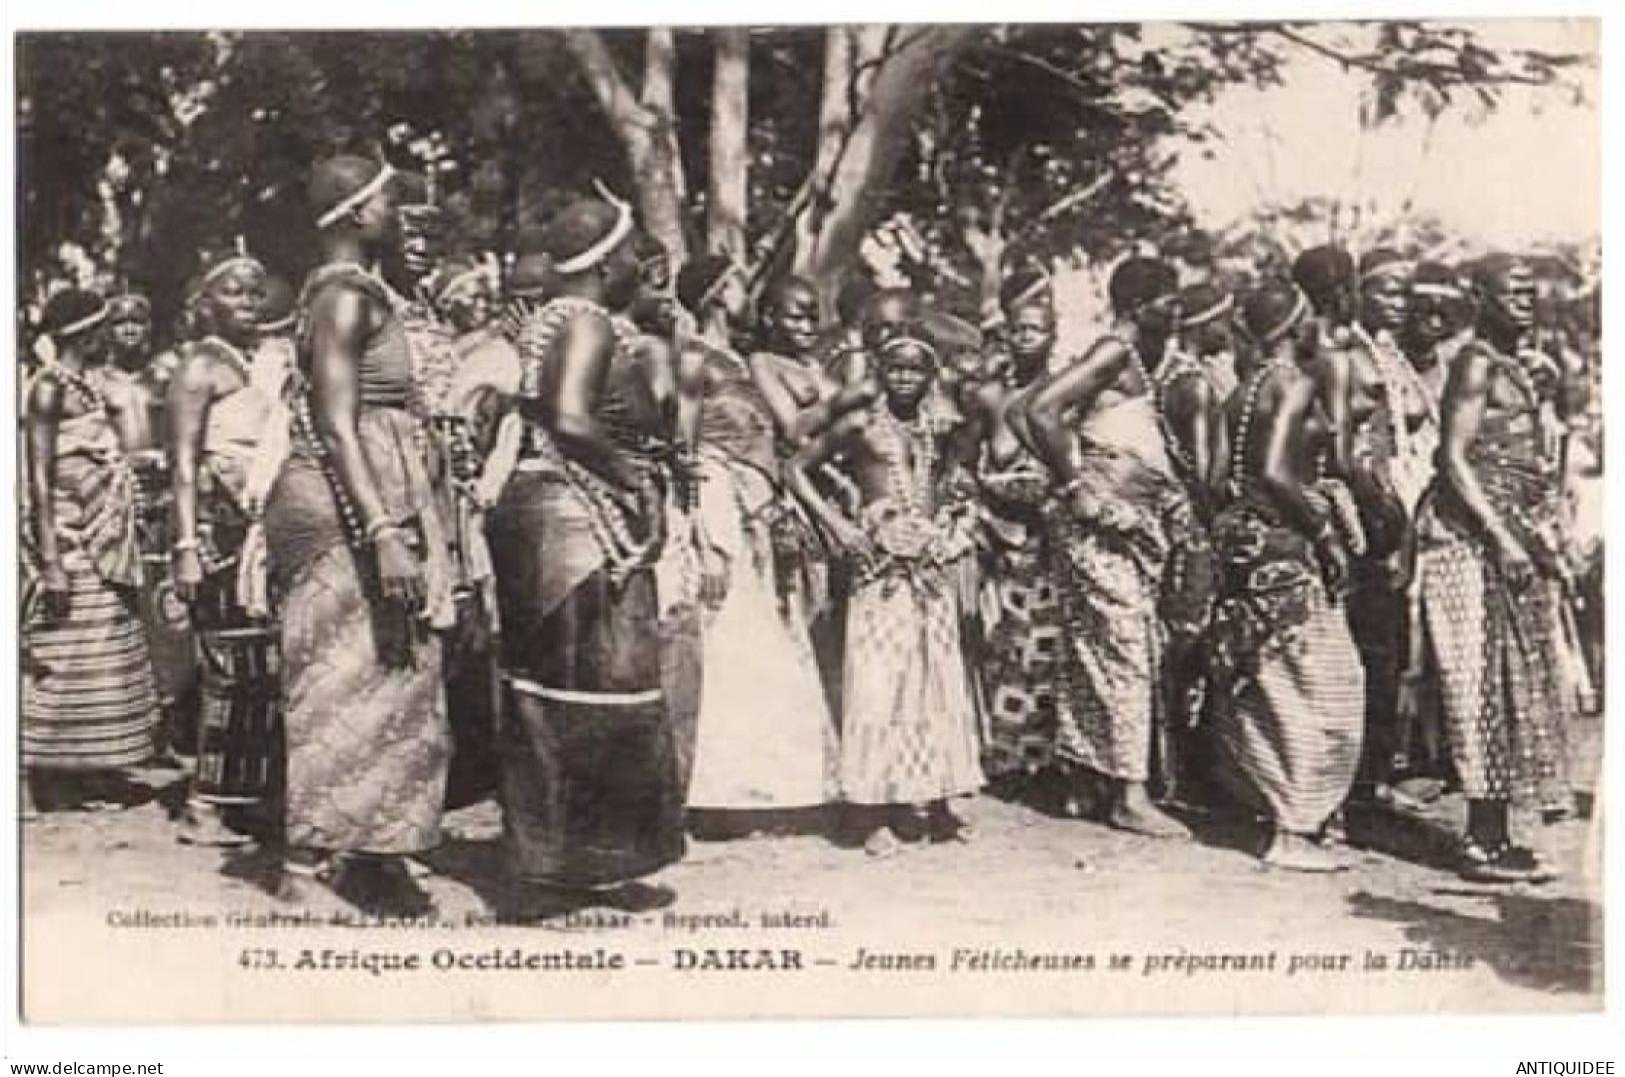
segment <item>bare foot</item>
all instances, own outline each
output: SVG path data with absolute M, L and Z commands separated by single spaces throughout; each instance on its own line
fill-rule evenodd
M 283 869 L 273 881 L 270 891 L 271 896 L 280 903 L 304 906 L 317 906 L 330 902 L 330 898 L 325 889 L 313 875 Z
M 1413 777 L 1400 780 L 1394 786 L 1394 790 L 1401 795 L 1417 803 L 1424 805 L 1430 804 L 1440 799 L 1445 789 L 1445 783 L 1437 778 Z
M 1142 803 L 1124 802 L 1115 807 L 1108 816 L 1107 821 L 1113 828 L 1154 838 L 1181 841 L 1191 840 L 1193 835 L 1187 827 L 1152 804 L 1148 800 Z
M 876 859 L 886 859 L 894 857 L 903 851 L 904 844 L 890 827 L 883 826 L 872 832 L 864 843 L 864 850 L 867 855 Z
M 241 847 L 252 843 L 253 839 L 247 835 L 239 833 L 225 826 L 217 809 L 207 805 L 189 805 L 180 825 L 177 839 L 180 843 L 189 845 L 224 848 Z
M 1263 863 L 1280 869 L 1308 873 L 1332 873 L 1346 870 L 1348 866 L 1336 856 L 1307 838 L 1277 830 L 1269 848 L 1262 857 Z
M 1340 810 L 1328 819 L 1317 838 L 1317 842 L 1323 849 L 1334 849 L 1346 847 L 1349 843 L 1345 817 Z

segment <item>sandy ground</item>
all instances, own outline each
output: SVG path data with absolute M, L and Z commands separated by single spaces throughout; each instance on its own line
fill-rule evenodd
M 956 947 L 1022 945 L 1125 955 L 1135 967 L 1121 992 L 1102 979 L 1072 981 L 1067 991 L 984 1003 L 996 1011 L 1007 1006 L 1106 1012 L 1176 1010 L 1568 1010 L 1597 1008 L 1601 999 L 1600 826 L 1588 783 L 1580 794 L 1581 818 L 1533 831 L 1534 840 L 1563 873 L 1548 885 L 1493 888 L 1465 883 L 1446 869 L 1463 806 L 1448 797 L 1423 815 L 1351 817 L 1351 871 L 1331 876 L 1304 876 L 1263 869 L 1250 854 L 1259 836 L 1247 823 L 1193 817 L 1199 841 L 1185 844 L 1151 841 L 982 796 L 964 808 L 979 830 L 975 843 L 938 845 L 880 863 L 818 835 L 764 836 L 692 843 L 688 857 L 658 878 L 678 894 L 675 905 L 616 927 L 575 924 L 489 930 L 505 941 L 546 937 L 550 944 L 610 940 L 655 965 L 677 948 L 759 945 L 769 936 L 675 928 L 669 914 L 740 915 L 760 931 L 764 912 L 789 909 L 828 916 L 832 927 L 796 939 L 831 976 L 869 952 L 937 950 L 940 969 Z M 171 815 L 184 786 L 177 771 L 146 772 L 152 800 L 121 812 L 47 814 L 24 824 L 26 959 L 31 970 L 54 971 L 34 999 L 74 997 L 57 973 L 97 959 L 93 936 L 116 948 L 133 934 L 104 927 L 115 912 L 288 911 L 264 890 L 264 857 L 178 845 Z M 488 802 L 449 815 L 444 846 L 425 858 L 435 873 L 425 882 L 447 924 L 487 912 L 501 879 L 498 808 Z M 1146 962 L 1188 954 L 1273 952 L 1283 966 L 1296 956 L 1325 954 L 1347 966 L 1338 975 L 1217 979 L 1173 969 L 1151 973 Z M 895 1012 L 977 1011 L 979 996 L 930 989 L 947 981 L 922 979 L 915 989 L 861 1004 Z M 853 1005 L 821 996 L 812 1008 L 760 994 L 743 996 L 747 1012 L 833 1012 Z M 1601 720 L 1585 719 L 1575 740 L 1582 774 L 1596 772 Z M 478 1011 L 499 1016 L 550 1014 L 557 1008 L 541 1003 Z M 1420 967 L 1415 954 L 1444 955 L 1452 965 L 1445 972 Z M 1357 976 L 1369 953 L 1387 955 L 1388 969 Z M 324 892 L 325 912 L 346 907 Z M 162 945 L 163 933 L 145 932 L 144 943 Z

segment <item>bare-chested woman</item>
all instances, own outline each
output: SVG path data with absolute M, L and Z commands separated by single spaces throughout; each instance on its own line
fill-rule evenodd
M 1318 461 L 1331 430 L 1318 405 L 1320 387 L 1302 365 L 1320 338 L 1304 295 L 1289 281 L 1270 281 L 1259 286 L 1244 302 L 1244 324 L 1259 353 L 1246 367 L 1229 411 L 1234 499 L 1216 518 L 1212 534 L 1223 577 L 1212 637 L 1216 705 L 1213 714 L 1218 775 L 1247 801 L 1269 813 L 1273 832 L 1263 859 L 1274 866 L 1301 871 L 1339 871 L 1341 863 L 1315 843 L 1350 790 L 1359 758 L 1363 723 L 1363 675 L 1339 598 L 1346 587 L 1351 546 L 1357 549 L 1362 538 L 1352 504 L 1320 479 Z
M 527 920 L 595 901 L 642 904 L 670 899 L 634 882 L 678 859 L 684 852 L 679 764 L 662 678 L 655 568 L 666 528 L 665 457 L 674 422 L 675 400 L 655 386 L 639 353 L 639 332 L 626 317 L 638 285 L 632 212 L 626 205 L 583 199 L 563 209 L 537 238 L 554 274 L 553 298 L 525 315 L 517 333 L 523 372 L 518 408 L 524 436 L 517 464 L 493 508 L 488 526 L 502 623 L 506 713 L 500 741 L 505 855 L 512 886 L 509 913 Z
M 1461 871 L 1472 880 L 1503 883 L 1546 879 L 1551 873 L 1531 849 L 1515 841 L 1509 818 L 1514 802 L 1541 809 L 1561 807 L 1568 796 L 1566 734 L 1572 699 L 1562 684 L 1558 600 L 1565 569 L 1559 519 L 1561 490 L 1554 461 L 1547 455 L 1542 402 L 1520 345 L 1534 324 L 1534 279 L 1525 261 L 1500 253 L 1475 265 L 1473 281 L 1479 311 L 1475 337 L 1452 359 L 1443 399 L 1439 480 L 1419 519 L 1422 620 L 1431 670 L 1437 674 L 1455 768 L 1469 802 Z
M 791 483 L 853 563 L 854 583 L 849 601 L 843 696 L 845 705 L 840 756 L 842 798 L 865 811 L 869 855 L 890 856 L 905 843 L 934 838 L 969 839 L 969 827 L 948 809 L 948 801 L 981 787 L 974 700 L 961 636 L 956 563 L 972 552 L 968 507 L 943 498 L 948 429 L 922 408 L 937 364 L 935 349 L 916 332 L 906 331 L 880 348 L 878 371 L 886 396 L 870 408 L 846 413 L 793 457 L 787 472 Z M 810 478 L 816 469 L 840 458 L 857 489 L 861 507 L 856 522 L 838 510 Z
M 1343 248 L 1327 245 L 1306 251 L 1294 264 L 1294 276 L 1319 321 L 1320 338 L 1306 368 L 1319 385 L 1321 408 L 1330 421 L 1332 439 L 1325 465 L 1328 473 L 1348 483 L 1361 517 L 1366 547 L 1352 564 L 1348 611 L 1365 672 L 1367 757 L 1358 788 L 1368 798 L 1390 771 L 1399 650 L 1396 646 L 1403 608 L 1398 599 L 1396 554 L 1403 541 L 1406 514 L 1393 488 L 1392 469 L 1396 452 L 1396 430 L 1405 423 L 1394 382 L 1400 376 L 1385 359 L 1381 345 L 1359 322 L 1356 315 L 1392 305 L 1362 303 L 1361 282 L 1352 257 Z
M 759 314 L 761 347 L 747 358 L 748 370 L 774 422 L 780 452 L 788 456 L 824 431 L 837 416 L 874 400 L 875 390 L 866 378 L 843 382 L 844 374 L 831 373 L 816 357 L 819 334 L 819 296 L 815 285 L 801 278 L 787 277 L 772 284 L 763 298 Z M 798 512 L 779 521 L 773 541 L 782 560 L 781 571 L 798 579 L 793 585 L 802 593 L 826 693 L 839 714 L 845 619 L 842 606 L 844 587 L 840 566 L 831 562 L 827 552 L 832 536 L 819 533 L 821 521 Z M 822 469 L 816 480 L 852 513 L 855 509 L 852 490 L 834 469 Z
M 988 378 L 960 396 L 969 421 L 954 440 L 984 507 L 984 582 L 990 604 L 986 661 L 981 669 L 990 729 L 983 759 L 991 775 L 1017 793 L 1023 780 L 1048 768 L 1053 762 L 1061 614 L 1053 558 L 1042 510 L 1050 496 L 1050 480 L 1040 457 L 1028 448 L 1033 438 L 1018 436 L 1016 425 L 1024 420 L 1023 406 L 1046 376 L 1056 341 L 1056 319 L 1049 277 L 1035 270 L 1018 270 L 1007 275 L 1000 291 L 1007 349 Z

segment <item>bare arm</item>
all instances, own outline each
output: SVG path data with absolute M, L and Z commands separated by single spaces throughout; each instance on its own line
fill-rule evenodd
M 1332 435 L 1331 448 L 1333 473 L 1346 478 L 1352 474 L 1353 436 L 1350 402 L 1354 356 L 1350 349 L 1333 347 L 1324 351 L 1315 364 L 1314 376 L 1319 385 L 1320 399 L 1330 424 Z
M 1488 402 L 1493 369 L 1489 357 L 1474 348 L 1460 355 L 1450 369 L 1441 406 L 1441 441 L 1439 463 L 1441 476 L 1451 487 L 1486 536 L 1498 546 L 1516 545 L 1511 533 L 1489 501 L 1468 460 L 1468 452 L 1476 440 Z
M 1259 480 L 1260 487 L 1280 511 L 1306 534 L 1314 536 L 1322 532 L 1327 522 L 1315 513 L 1304 496 L 1304 489 L 1297 476 L 1303 447 L 1303 428 L 1317 397 L 1317 385 L 1313 379 L 1294 375 L 1278 392 L 1275 407 L 1264 410 L 1264 453 Z
M 748 359 L 747 366 L 754 384 L 766 404 L 779 436 L 793 448 L 799 448 L 805 440 L 800 421 L 800 407 L 782 372 L 778 370 L 772 357 L 762 353 L 754 353 Z
M 675 372 L 678 405 L 677 424 L 678 443 L 686 450 L 691 452 L 697 449 L 705 386 L 705 352 L 697 347 L 686 347 L 677 353 Z
M 867 424 L 867 413 L 855 413 L 843 417 L 821 435 L 801 445 L 785 465 L 785 481 L 792 493 L 801 501 L 828 532 L 849 549 L 863 549 L 861 534 L 851 521 L 841 514 L 811 480 L 810 475 L 849 449 Z
M 169 450 L 177 540 L 183 543 L 196 542 L 198 528 L 197 503 L 197 480 L 203 445 L 203 435 L 214 396 L 213 362 L 205 349 L 197 348 L 191 350 L 168 387 L 166 404 L 169 415 Z
M 1121 341 L 1109 339 L 1097 344 L 1080 360 L 1045 380 L 1026 401 L 1025 406 L 1012 409 L 1016 414 L 1011 425 L 1018 438 L 1047 465 L 1057 483 L 1064 486 L 1075 478 L 1076 435 L 1064 420 L 1072 409 L 1090 407 L 1106 389 L 1115 384 L 1132 360 L 1129 350 Z
M 805 407 L 801 406 L 772 357 L 763 353 L 756 353 L 749 358 L 747 366 L 753 382 L 765 401 L 779 435 L 792 450 L 804 445 L 830 427 L 840 416 L 867 406 L 878 394 L 870 379 L 844 380 L 836 392 Z
M 963 409 L 964 421 L 956 425 L 949 434 L 944 457 L 950 473 L 961 471 L 966 474 L 973 474 L 982 444 L 991 433 L 997 414 L 997 397 L 1002 387 L 983 386 L 969 396 Z
M 632 472 L 594 414 L 616 347 L 613 329 L 608 320 L 597 316 L 574 319 L 560 343 L 559 362 L 546 368 L 539 400 L 522 404 L 523 409 L 537 412 L 566 455 L 612 484 L 628 491 L 638 489 L 638 477 Z
M 662 428 L 658 433 L 675 444 L 682 437 L 682 413 L 684 406 L 680 391 L 679 365 L 681 360 L 679 353 L 667 339 L 646 335 L 638 341 L 635 352 L 637 369 L 644 379 L 658 410 Z
M 370 530 L 386 519 L 386 509 L 360 442 L 358 426 L 359 389 L 358 370 L 371 327 L 369 299 L 351 288 L 329 288 L 317 300 L 312 319 L 310 387 L 316 431 L 328 448 L 338 480 L 357 511 L 362 527 Z
M 52 479 L 56 454 L 57 426 L 62 417 L 63 403 L 63 388 L 55 377 L 47 376 L 37 379 L 30 394 L 27 416 L 27 439 L 29 451 L 29 472 L 36 550 L 42 567 L 60 571 L 62 567 L 55 520 L 52 493 Z
M 1217 420 L 1217 403 L 1211 386 L 1203 376 L 1181 377 L 1167 389 L 1167 421 L 1172 435 L 1183 448 L 1192 466 L 1195 485 L 1194 494 L 1202 501 L 1198 508 L 1206 515 L 1217 496 L 1216 462 L 1223 457 L 1223 424 Z

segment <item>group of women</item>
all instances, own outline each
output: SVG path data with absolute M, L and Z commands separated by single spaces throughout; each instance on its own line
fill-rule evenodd
M 337 157 L 316 166 L 308 191 L 323 258 L 296 295 L 244 252 L 210 260 L 189 286 L 190 339 L 154 360 L 145 300 L 67 289 L 49 299 L 41 328 L 51 347 L 29 386 L 23 756 L 38 806 L 98 803 L 106 776 L 146 760 L 186 707 L 186 670 L 196 671 L 195 768 L 181 839 L 224 846 L 255 840 L 279 852 L 278 892 L 293 898 L 324 882 L 362 907 L 410 915 L 429 907 L 420 881 L 446 809 L 494 795 L 502 807 L 510 914 L 529 918 L 592 902 L 638 905 L 670 896 L 637 882 L 683 856 L 686 838 L 822 824 L 824 806 L 842 802 L 870 855 L 974 836 L 954 804 L 989 785 L 1016 798 L 1058 788 L 1060 809 L 1154 838 L 1186 839 L 1190 805 L 1241 802 L 1269 820 L 1263 859 L 1285 870 L 1335 871 L 1345 804 L 1403 807 L 1455 782 L 1469 800 L 1461 871 L 1486 882 L 1541 880 L 1551 873 L 1511 826 L 1511 804 L 1525 795 L 1552 817 L 1566 809 L 1565 725 L 1577 698 L 1561 468 L 1577 378 L 1531 346 L 1535 282 L 1525 261 L 1497 254 L 1463 269 L 1329 246 L 1304 252 L 1281 277 L 1184 280 L 1154 257 L 1127 257 L 1110 274 L 1112 321 L 1079 355 L 1058 352 L 1055 284 L 1039 267 L 1009 267 L 987 325 L 972 328 L 907 290 L 849 289 L 829 330 L 816 286 L 787 276 L 752 295 L 743 269 L 719 253 L 672 268 L 619 200 L 582 198 L 521 239 L 505 264 L 439 250 L 414 178 L 368 158 Z

